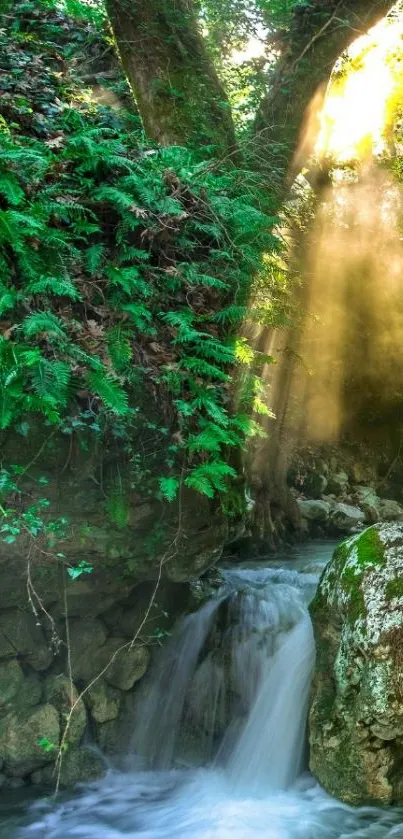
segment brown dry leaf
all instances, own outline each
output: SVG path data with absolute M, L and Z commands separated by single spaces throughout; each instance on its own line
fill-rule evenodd
M 63 134 L 58 136 L 50 139 L 46 141 L 45 140 L 45 144 L 48 148 L 53 149 L 57 149 L 61 148 L 64 144 L 65 139 Z

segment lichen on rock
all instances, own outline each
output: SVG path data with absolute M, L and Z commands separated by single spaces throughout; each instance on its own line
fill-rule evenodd
M 317 594 L 311 607 L 317 644 L 317 662 L 313 685 L 310 718 L 311 769 L 323 786 L 333 795 L 352 804 L 403 802 L 403 790 L 398 778 L 402 759 L 403 711 L 401 700 L 403 688 L 402 653 L 403 629 L 403 526 L 398 524 L 381 524 L 368 528 L 362 533 L 346 540 L 336 550 L 332 560 L 323 573 Z

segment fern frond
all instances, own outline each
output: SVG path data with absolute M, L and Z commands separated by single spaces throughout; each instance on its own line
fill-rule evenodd
M 81 300 L 82 298 L 80 292 L 71 280 L 67 277 L 42 276 L 35 280 L 29 282 L 26 289 L 29 294 L 40 294 L 56 296 L 65 296 L 72 300 Z
M 99 397 L 106 407 L 114 413 L 122 415 L 128 412 L 128 399 L 127 395 L 119 383 L 109 374 L 103 371 L 87 373 L 88 383 L 93 392 Z
M 50 312 L 35 312 L 24 319 L 21 329 L 24 335 L 29 338 L 42 334 L 46 334 L 61 339 L 68 339 L 64 327 L 64 325 L 60 318 Z

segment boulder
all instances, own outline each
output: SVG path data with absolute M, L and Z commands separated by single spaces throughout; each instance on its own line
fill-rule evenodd
M 364 513 L 366 523 L 371 524 L 378 522 L 380 519 L 380 499 L 377 495 L 373 487 L 360 485 L 355 488 L 354 493 L 355 500 Z
M 70 623 L 69 631 L 70 651 L 70 656 L 72 673 L 74 681 L 81 680 L 88 683 L 99 671 L 98 660 L 99 648 L 105 643 L 107 635 L 105 628 L 101 620 L 94 618 L 92 619 L 73 619 Z
M 348 504 L 340 503 L 336 503 L 332 508 L 330 512 L 330 520 L 329 522 L 333 530 L 344 533 L 350 531 L 351 529 L 364 524 L 365 519 L 365 515 L 363 511 L 357 507 Z
M 338 497 L 343 495 L 347 490 L 349 482 L 349 478 L 347 472 L 340 471 L 340 472 L 331 474 L 328 479 L 327 490 L 328 494 L 334 494 Z
M 60 787 L 71 787 L 78 783 L 83 783 L 98 779 L 104 775 L 106 771 L 106 766 L 100 755 L 90 748 L 75 748 L 69 749 L 63 754 L 60 772 Z M 48 766 L 35 773 L 31 778 L 34 784 L 41 784 L 54 786 L 56 780 L 54 767 Z
M 107 667 L 104 677 L 109 684 L 116 688 L 126 691 L 131 689 L 136 682 L 140 680 L 145 673 L 149 664 L 150 654 L 148 649 L 145 645 L 136 644 L 132 646 L 127 646 L 127 640 L 122 638 L 110 638 L 102 650 L 102 655 L 99 660 L 100 666 L 100 670 Z M 124 649 L 119 649 L 124 646 Z
M 46 670 L 53 661 L 53 654 L 41 627 L 37 622 L 32 612 L 21 609 L 11 609 L 0 614 L 0 655 L 8 655 L 7 646 L 11 649 L 13 655 L 19 655 L 34 669 L 40 671 Z
M 29 711 L 13 712 L 0 720 L 0 755 L 3 760 L 6 774 L 13 776 L 22 777 L 56 759 L 60 733 L 59 720 L 59 715 L 56 709 L 50 704 L 44 704 Z
M 89 690 L 86 695 L 87 702 L 91 710 L 91 713 L 96 722 L 101 724 L 115 719 L 118 717 L 121 701 L 121 695 L 119 691 L 108 685 L 104 679 L 100 677 Z
M 323 574 L 311 609 L 317 645 L 317 659 L 313 685 L 309 725 L 310 733 L 310 766 L 313 773 L 330 794 L 353 805 L 403 803 L 403 776 L 401 772 L 403 761 L 403 673 L 402 660 L 403 638 L 403 524 L 377 524 L 345 541 L 338 547 Z
M 75 706 L 69 722 L 69 726 L 65 741 L 70 745 L 78 745 L 82 738 L 86 727 L 87 717 L 86 708 L 82 699 L 78 700 L 78 693 L 75 685 L 71 683 L 69 678 L 64 673 L 47 677 L 45 684 L 45 695 L 47 702 L 51 703 L 58 711 L 61 731 L 63 731 L 72 706 Z
M 403 522 L 403 509 L 397 501 L 389 499 L 382 499 L 379 503 L 379 507 L 380 517 L 382 521 L 396 521 Z
M 330 505 L 328 502 L 320 500 L 307 500 L 297 499 L 297 504 L 302 517 L 302 518 L 319 523 L 326 522 L 329 516 L 330 509 Z
M 0 662 L 0 717 L 12 709 L 12 706 L 21 689 L 24 682 L 24 674 L 16 658 Z

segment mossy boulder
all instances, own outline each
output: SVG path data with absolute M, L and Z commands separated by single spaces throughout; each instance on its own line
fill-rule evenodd
M 28 711 L 21 711 L 17 713 L 11 713 L 0 720 L 0 757 L 4 763 L 5 773 L 12 776 L 23 777 L 50 762 L 55 762 L 60 734 L 59 715 L 56 709 L 50 704 L 45 704 Z
M 63 788 L 71 787 L 79 783 L 83 783 L 98 779 L 104 775 L 106 771 L 106 766 L 100 755 L 90 748 L 81 747 L 83 748 L 73 748 L 66 751 L 62 758 L 59 781 L 60 786 Z M 35 773 L 32 779 L 34 783 L 44 785 L 54 786 L 56 781 L 56 775 L 54 766 L 47 766 Z
M 317 645 L 317 661 L 313 683 L 310 716 L 310 766 L 313 773 L 329 793 L 351 804 L 386 804 L 403 802 L 403 777 L 401 773 L 403 752 L 403 524 L 378 524 L 345 541 L 337 548 L 331 561 L 324 571 L 311 610 Z
M 79 698 L 78 692 L 75 686 L 65 674 L 59 674 L 48 677 L 45 682 L 45 695 L 47 702 L 51 703 L 58 711 L 61 731 L 63 731 L 67 720 L 69 720 L 69 725 L 66 740 L 69 745 L 78 745 L 82 738 L 86 727 L 87 719 L 86 707 L 82 699 Z M 75 708 L 70 717 L 71 707 Z
M 99 678 L 92 686 L 87 693 L 87 702 L 91 710 L 91 715 L 96 722 L 102 724 L 116 719 L 119 713 L 121 702 L 121 694 L 119 691 L 107 684 L 103 678 Z

